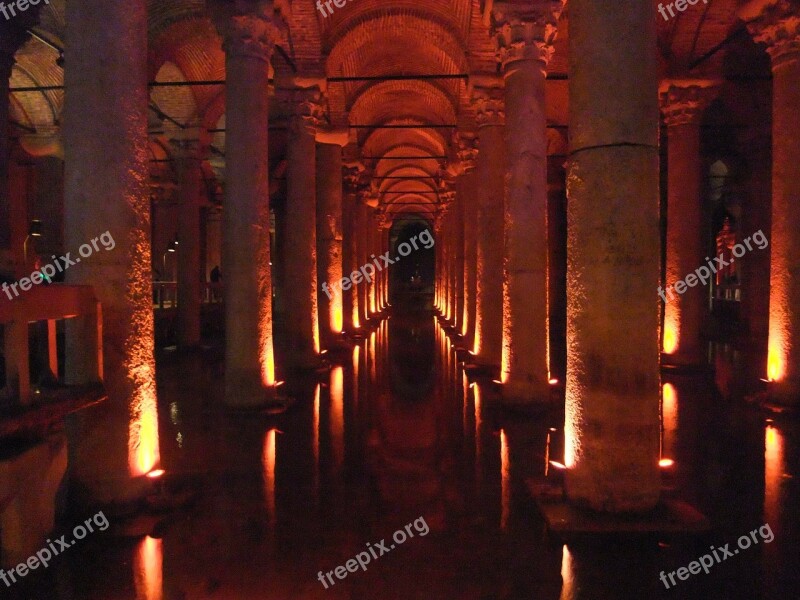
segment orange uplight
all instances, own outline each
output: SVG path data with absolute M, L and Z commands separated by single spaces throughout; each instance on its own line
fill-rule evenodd
M 331 327 L 333 332 L 340 335 L 343 331 L 343 310 L 341 306 L 341 300 L 339 300 L 339 306 L 331 306 Z
M 149 382 L 137 389 L 132 404 L 134 417 L 131 421 L 129 428 L 129 470 L 132 476 L 142 476 L 152 471 L 160 461 L 158 425 L 158 415 L 154 379 L 148 377 Z M 148 374 L 152 373 L 151 368 L 144 369 Z
M 551 460 L 550 459 L 549 464 L 549 465 L 557 469 L 562 470 L 564 470 L 568 467 L 562 463 L 557 461 Z
M 267 339 L 262 339 L 261 366 L 261 372 L 262 382 L 265 387 L 272 387 L 275 383 L 275 363 L 271 332 Z
M 784 376 L 784 372 L 783 357 L 782 353 L 779 349 L 778 344 L 771 344 L 768 352 L 767 369 L 768 381 L 780 381 Z
M 165 473 L 166 472 L 162 469 L 156 469 L 151 471 L 146 475 L 148 478 L 155 479 L 161 478 Z
M 678 329 L 676 325 L 667 323 L 665 321 L 665 325 L 663 341 L 663 352 L 667 354 L 673 354 L 677 350 L 679 338 Z
M 549 384 L 552 385 L 557 385 L 559 382 L 560 381 L 556 378 L 550 378 L 549 380 Z
M 163 553 L 162 540 L 147 536 L 142 540 L 137 549 L 134 561 L 134 582 L 137 600 L 163 600 Z
M 675 464 L 673 459 L 665 458 L 661 458 L 658 463 L 660 468 L 669 468 L 673 466 Z

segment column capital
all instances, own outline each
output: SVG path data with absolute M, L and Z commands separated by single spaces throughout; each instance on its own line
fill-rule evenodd
M 565 0 L 535 0 L 523 3 L 502 1 L 493 3 L 491 10 L 491 25 L 490 32 L 496 45 L 496 54 L 498 62 L 505 66 L 512 62 L 520 60 L 535 60 L 547 65 L 554 51 L 553 44 L 557 34 L 557 23 L 564 7 Z
M 276 44 L 282 37 L 280 31 L 286 27 L 284 19 L 289 10 L 286 0 L 267 1 L 263 0 L 237 0 L 234 4 L 220 0 L 209 1 L 209 8 L 218 31 L 223 39 L 223 48 L 228 56 L 256 58 L 269 63 Z
M 209 147 L 211 143 L 211 136 L 207 129 L 199 125 L 197 126 L 189 126 L 176 132 L 174 136 L 169 139 L 170 146 L 173 151 L 174 157 L 180 160 L 189 160 L 194 159 L 203 160 L 207 158 Z
M 324 96 L 320 88 L 315 86 L 308 88 L 296 88 L 280 91 L 281 102 L 287 110 L 290 122 L 290 130 L 295 133 L 304 132 L 315 136 L 325 119 L 324 102 Z
M 479 152 L 479 140 L 475 132 L 460 131 L 453 134 L 453 140 L 456 147 L 456 152 L 460 165 L 460 170 L 461 174 L 467 174 L 474 170 Z
M 767 45 L 767 51 L 772 59 L 773 68 L 785 60 L 800 58 L 800 9 L 797 4 L 789 0 L 752 0 L 738 11 L 740 17 L 747 21 L 747 27 L 754 40 Z
M 476 114 L 475 120 L 478 128 L 485 126 L 501 126 L 505 125 L 505 101 L 503 88 L 490 86 L 476 85 L 472 87 L 471 96 L 471 102 L 475 106 Z
M 346 163 L 342 168 L 343 178 L 343 183 L 347 192 L 356 194 L 360 193 L 362 186 L 362 173 L 366 170 L 363 164 L 359 162 Z
M 687 124 L 698 123 L 702 113 L 709 105 L 719 91 L 716 82 L 695 80 L 666 80 L 661 84 L 659 93 L 661 108 L 666 126 L 677 126 Z

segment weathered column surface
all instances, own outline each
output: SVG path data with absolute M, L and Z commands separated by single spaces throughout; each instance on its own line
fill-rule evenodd
M 225 361 L 225 403 L 231 406 L 244 407 L 261 405 L 274 389 L 275 367 L 273 340 L 272 277 L 270 266 L 270 233 L 268 136 L 269 106 L 269 62 L 279 35 L 279 15 L 270 11 L 271 3 L 263 3 L 262 8 L 246 14 L 219 15 L 218 26 L 225 40 L 226 65 L 226 195 L 223 216 L 223 249 L 222 270 L 225 289 L 226 356 Z
M 654 297 L 660 279 L 658 126 L 659 122 L 655 10 L 653 4 L 610 0 L 571 0 L 570 9 L 569 53 L 570 67 L 570 160 L 568 178 L 568 350 L 565 434 L 566 493 L 571 502 L 608 512 L 645 511 L 655 506 L 659 498 L 659 305 Z
M 545 99 L 546 67 L 552 54 L 557 21 L 562 9 L 562 2 L 536 1 L 522 8 L 504 3 L 495 4 L 494 11 L 498 56 L 504 66 L 507 157 L 505 187 L 503 302 L 503 350 L 501 372 L 504 402 L 512 403 L 547 402 L 549 398 L 549 357 L 547 181 L 547 141 Z
M 343 329 L 343 297 L 341 289 L 331 287 L 341 281 L 343 274 L 342 260 L 343 256 L 342 212 L 343 189 L 342 170 L 342 146 L 347 143 L 346 133 L 341 136 L 341 143 L 337 143 L 329 136 L 317 137 L 326 142 L 317 144 L 317 234 L 318 256 L 318 282 L 320 286 L 318 290 L 321 340 L 326 347 L 330 347 L 338 338 Z
M 65 244 L 76 264 L 66 270 L 67 283 L 92 286 L 103 310 L 103 368 L 108 401 L 73 418 L 70 425 L 70 466 L 78 502 L 105 503 L 128 501 L 141 493 L 145 475 L 160 463 L 155 373 L 152 295 L 147 135 L 147 24 L 145 0 L 88 0 L 67 5 L 67 35 L 71 41 L 66 50 L 66 64 L 80 67 L 67 69 L 63 134 L 65 142 Z M 66 378 L 68 383 L 82 382 L 93 368 L 86 363 L 95 344 L 78 319 L 67 321 Z M 77 256 L 79 248 L 102 236 L 107 240 L 89 255 Z
M 462 172 L 459 192 L 462 198 L 463 206 L 463 272 L 462 311 L 459 331 L 464 338 L 463 342 L 466 348 L 474 348 L 477 242 L 477 198 L 476 187 L 478 182 L 474 172 L 478 153 L 477 146 L 477 138 L 473 132 L 459 134 L 459 156 Z
M 742 12 L 741 16 L 749 22 L 749 27 L 757 42 L 765 43 L 772 60 L 773 90 L 772 138 L 773 142 L 772 221 L 770 241 L 771 257 L 768 359 L 767 370 L 768 378 L 772 381 L 771 392 L 778 402 L 795 406 L 800 405 L 800 212 L 796 203 L 800 197 L 800 66 L 800 10 L 795 3 L 784 0 L 772 2 L 750 2 L 754 9 L 764 6 L 756 15 Z
M 289 360 L 293 367 L 308 368 L 317 366 L 319 353 L 319 329 L 316 224 L 316 150 L 315 135 L 322 115 L 321 96 L 318 88 L 292 90 L 291 95 L 291 121 L 287 155 L 286 247 L 286 329 Z
M 506 156 L 504 136 L 505 114 L 502 88 L 498 81 L 495 86 L 476 87 L 474 99 L 476 105 L 479 142 L 481 151 L 477 161 L 476 172 L 478 187 L 476 306 L 476 326 L 473 352 L 481 364 L 500 367 L 502 354 L 503 272 L 504 200 L 504 177 Z

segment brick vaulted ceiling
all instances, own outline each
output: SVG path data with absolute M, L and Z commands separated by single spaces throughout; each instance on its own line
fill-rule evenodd
M 433 209 L 435 194 L 414 195 L 412 190 L 434 191 L 442 160 L 393 160 L 399 156 L 453 156 L 452 130 L 421 125 L 455 125 L 468 130 L 474 119 L 468 79 L 380 80 L 381 76 L 497 73 L 494 45 L 487 26 L 492 0 L 351 0 L 326 18 L 316 8 L 316 0 L 292 0 L 288 29 L 272 62 L 276 78 L 294 72 L 307 76 L 335 78 L 370 77 L 369 81 L 329 82 L 326 97 L 330 126 L 365 125 L 419 125 L 419 128 L 351 128 L 349 157 L 376 157 L 363 161 L 368 176 L 419 177 L 415 180 L 368 180 L 374 191 L 407 191 L 414 202 L 428 203 L 426 214 Z M 225 79 L 224 53 L 204 0 L 149 0 L 149 60 L 151 81 L 217 81 Z M 731 77 L 725 54 L 743 34 L 735 12 L 743 0 L 703 0 L 666 22 L 658 15 L 662 76 Z M 218 129 L 224 122 L 224 85 L 153 88 L 151 98 L 152 143 L 161 145 L 156 155 L 162 155 L 171 130 L 190 123 Z M 61 86 L 64 72 L 56 61 L 65 41 L 65 0 L 53 0 L 41 10 L 35 36 L 17 52 L 11 87 Z M 56 90 L 12 94 L 12 120 L 17 123 L 26 149 L 49 151 L 57 141 L 64 91 Z M 549 66 L 548 119 L 551 125 L 567 125 L 567 49 L 569 2 L 560 20 L 555 54 Z M 282 158 L 286 136 L 276 135 L 271 150 L 276 165 Z M 218 157 L 224 149 L 224 132 L 213 136 Z M 283 105 L 276 101 L 271 114 L 276 123 L 282 120 Z M 737 61 L 743 71 L 732 75 L 747 78 L 748 61 Z M 399 203 L 407 199 L 402 193 L 383 196 Z

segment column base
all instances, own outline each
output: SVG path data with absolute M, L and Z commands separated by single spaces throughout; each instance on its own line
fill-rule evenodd
M 556 534 L 564 541 L 608 534 L 639 536 L 645 535 L 660 536 L 667 534 L 701 535 L 711 530 L 709 520 L 694 507 L 682 501 L 670 499 L 663 499 L 651 510 L 640 515 L 622 514 L 609 514 L 578 507 L 568 502 L 563 496 L 563 489 L 557 485 L 527 480 L 526 484 L 531 495 L 546 523 L 549 531 Z
M 673 355 L 662 353 L 660 359 L 660 368 L 662 372 L 676 373 L 681 374 L 706 373 L 711 373 L 714 371 L 713 366 L 709 365 L 704 357 L 698 354 L 683 354 Z
M 278 386 L 264 387 L 260 379 L 260 373 L 254 378 L 252 373 L 225 373 L 225 393 L 224 400 L 226 408 L 231 411 L 258 412 L 265 412 L 269 414 L 279 414 L 285 412 L 291 403 L 287 398 L 279 397 Z
M 795 418 L 800 416 L 800 388 L 790 382 L 768 382 L 766 390 L 752 397 L 751 400 L 758 403 L 761 409 L 771 414 L 791 417 Z
M 548 407 L 557 403 L 549 386 L 544 387 L 526 382 L 519 382 L 509 381 L 502 384 L 501 399 L 501 404 L 505 406 L 514 408 L 539 407 Z

